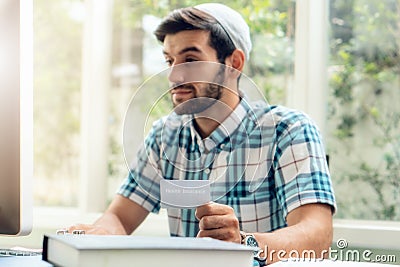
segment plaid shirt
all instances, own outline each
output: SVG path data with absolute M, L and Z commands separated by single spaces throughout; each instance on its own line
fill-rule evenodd
M 243 99 L 230 116 L 206 138 L 202 139 L 194 128 L 191 115 L 171 115 L 155 122 L 126 179 L 119 189 L 118 193 L 136 202 L 149 211 L 158 212 L 160 208 L 160 192 L 159 183 L 161 179 L 211 180 L 211 197 L 213 201 L 231 206 L 234 210 L 243 231 L 250 232 L 268 232 L 287 226 L 285 219 L 288 213 L 299 206 L 310 203 L 326 203 L 336 210 L 336 204 L 326 160 L 325 153 L 318 129 L 306 114 L 280 106 L 269 106 L 262 102 L 250 104 Z M 185 209 L 167 208 L 171 236 L 195 237 L 199 230 L 198 221 L 195 217 L 195 209 Z

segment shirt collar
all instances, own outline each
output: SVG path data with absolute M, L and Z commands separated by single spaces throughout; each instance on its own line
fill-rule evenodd
M 222 144 L 228 140 L 231 135 L 240 127 L 245 127 L 241 124 L 246 117 L 250 107 L 246 97 L 242 97 L 238 105 L 228 117 L 206 138 L 203 141 L 192 123 L 190 123 L 190 129 L 193 142 L 196 142 L 196 138 L 201 151 L 202 150 L 210 151 L 217 146 L 221 147 Z

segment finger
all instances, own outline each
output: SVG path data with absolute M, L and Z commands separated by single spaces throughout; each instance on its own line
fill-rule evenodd
M 217 229 L 219 228 L 230 227 L 239 229 L 239 223 L 237 217 L 231 214 L 226 214 L 228 215 L 221 215 L 203 216 L 199 222 L 199 226 L 200 230 Z
M 197 237 L 201 238 L 202 237 L 208 237 L 225 241 L 231 242 L 240 243 L 240 236 L 239 232 L 235 231 L 235 229 L 229 228 L 219 228 L 221 229 L 204 230 L 200 230 L 197 235 Z
M 77 224 L 73 225 L 67 228 L 68 233 L 72 233 L 73 231 L 80 230 L 84 230 L 85 232 L 91 229 L 92 227 L 93 229 L 93 225 L 85 224 Z
M 85 234 L 91 234 L 104 235 L 111 234 L 107 230 L 101 227 L 89 224 L 78 224 L 71 226 L 68 229 L 67 227 L 68 233 L 73 233 L 74 231 L 83 230 Z
M 232 207 L 225 205 L 213 202 L 211 202 L 204 205 L 197 207 L 196 210 L 195 215 L 198 220 L 205 216 L 217 215 L 234 214 L 234 211 Z

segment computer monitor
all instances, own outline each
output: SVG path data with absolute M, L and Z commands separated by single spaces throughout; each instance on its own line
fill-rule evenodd
M 25 235 L 31 233 L 32 223 L 32 189 L 33 167 L 33 84 L 33 62 L 32 58 L 33 44 L 33 23 L 32 15 L 33 5 L 32 0 L 0 0 L 0 235 Z

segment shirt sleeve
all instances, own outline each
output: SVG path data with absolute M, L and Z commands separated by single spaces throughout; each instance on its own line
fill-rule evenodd
M 147 136 L 143 145 L 139 150 L 136 157 L 133 161 L 128 174 L 124 181 L 117 192 L 119 194 L 126 197 L 140 205 L 150 212 L 158 213 L 160 209 L 160 191 L 159 187 L 162 176 L 159 166 L 159 146 L 157 142 L 157 128 L 154 126 L 148 136 Z
M 322 143 L 320 134 L 314 123 L 306 116 L 302 114 L 298 114 L 293 116 L 288 120 L 283 120 L 277 126 L 278 139 L 274 161 L 275 173 L 275 185 L 278 201 L 282 207 L 285 218 L 289 212 L 302 205 L 313 203 L 322 203 L 330 205 L 333 211 L 336 212 L 336 203 L 330 175 L 327 164 L 325 151 Z

